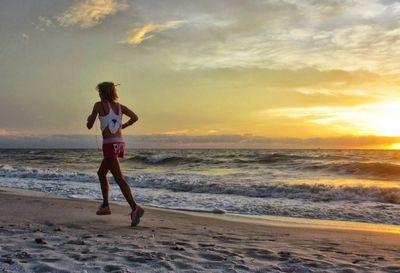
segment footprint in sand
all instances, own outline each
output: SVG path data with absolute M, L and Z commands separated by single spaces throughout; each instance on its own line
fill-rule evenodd
M 24 251 L 19 251 L 15 253 L 15 257 L 19 259 L 24 259 L 31 258 L 31 256 L 28 252 Z
M 334 252 L 339 251 L 335 248 L 333 247 L 329 247 L 329 246 L 327 247 L 320 247 L 319 250 L 325 252 Z
M 384 268 L 384 272 L 385 271 L 392 273 L 399 273 L 400 271 L 400 266 L 394 265 L 390 265 L 392 266 L 388 266 Z
M 277 254 L 279 254 L 281 261 L 282 259 L 285 260 L 292 258 L 290 257 L 292 256 L 290 252 L 286 251 L 281 251 Z
M 178 260 L 180 261 L 175 261 L 173 262 L 175 267 L 178 270 L 176 271 L 184 270 L 188 270 L 193 269 L 194 266 L 195 265 L 190 262 L 189 263 L 186 261 Z
M 60 273 L 68 273 L 71 271 L 68 271 L 57 268 L 54 266 L 46 264 L 39 264 L 37 265 L 31 269 L 32 272 L 51 273 L 55 272 Z
M 227 260 L 227 256 L 226 258 L 225 256 L 212 253 L 202 253 L 204 252 L 198 254 L 198 255 L 203 258 L 209 261 L 220 262 L 218 261 L 223 261 Z
M 346 269 L 343 269 L 339 272 L 342 273 L 354 273 L 357 271 L 353 271 L 355 270 L 348 268 L 344 268 Z
M 111 272 L 115 273 L 119 272 L 123 273 L 122 272 L 126 273 L 124 272 L 132 272 L 127 269 L 123 267 L 116 265 L 107 265 L 103 267 L 103 270 L 106 272 Z
M 178 245 L 176 245 L 169 248 L 172 250 L 181 251 L 185 251 L 185 248 Z
M 214 244 L 202 243 L 198 243 L 198 246 L 207 248 L 208 247 L 213 247 L 216 245 Z
M 56 263 L 61 261 L 61 259 L 57 258 L 45 258 L 41 260 L 41 261 L 49 263 Z
M 36 238 L 35 241 L 37 244 L 42 244 L 43 245 L 48 243 L 46 242 L 41 238 Z
M 233 267 L 237 270 L 249 271 L 250 269 L 249 267 L 242 264 L 237 264 Z
M 127 256 L 124 258 L 128 261 L 138 263 L 147 263 L 147 262 L 155 259 L 155 255 L 151 254 L 153 253 L 149 253 L 143 252 L 145 253 L 140 252 L 136 252 L 130 256 Z
M 65 243 L 65 244 L 78 245 L 85 245 L 85 242 L 83 240 L 77 239 L 75 240 L 70 240 Z
M 277 260 L 280 258 L 276 256 L 275 255 L 274 253 L 270 251 L 265 249 L 251 248 L 250 248 L 243 249 L 247 255 L 255 259 L 268 260 Z M 279 254 L 282 256 L 280 252 Z

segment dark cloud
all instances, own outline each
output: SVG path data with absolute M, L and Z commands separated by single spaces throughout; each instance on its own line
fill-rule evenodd
M 282 138 L 264 137 L 248 135 L 202 135 L 198 136 L 170 135 L 139 135 L 137 136 L 126 136 L 125 138 L 128 148 L 233 148 L 242 148 L 275 149 L 285 148 L 292 149 L 319 149 L 364 148 L 385 148 L 396 143 L 400 143 L 400 137 L 368 136 L 349 136 L 318 138 L 307 138 L 303 139 L 297 138 Z M 80 135 L 53 135 L 38 137 L 33 136 L 25 137 L 16 137 L 6 136 L 0 137 L 0 148 L 101 148 L 101 139 L 98 139 L 98 145 L 94 136 Z

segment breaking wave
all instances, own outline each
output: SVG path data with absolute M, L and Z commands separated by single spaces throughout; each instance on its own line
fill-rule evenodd
M 255 183 L 239 181 L 234 182 L 233 175 L 217 176 L 193 174 L 169 174 L 141 173 L 139 174 L 130 174 L 126 175 L 127 181 L 134 187 L 159 189 L 163 189 L 178 192 L 204 193 L 211 194 L 237 195 L 250 197 L 300 199 L 318 202 L 341 201 L 351 201 L 349 202 L 368 201 L 396 204 L 400 204 L 400 188 L 392 187 L 393 188 L 354 186 L 335 186 L 323 184 L 296 184 L 274 183 Z M 12 183 L 25 183 L 28 181 L 43 180 L 56 183 L 61 182 L 98 183 L 97 177 L 96 173 L 74 172 L 26 167 L 15 168 L 8 165 L 0 165 L 0 177 L 9 178 L 17 178 L 17 182 Z
M 309 165 L 303 168 L 305 169 L 317 171 L 322 171 L 334 173 L 341 175 L 349 175 L 358 177 L 362 178 L 387 179 L 400 179 L 400 165 L 389 163 L 367 162 L 353 162 L 351 163 L 340 163 L 318 164 Z

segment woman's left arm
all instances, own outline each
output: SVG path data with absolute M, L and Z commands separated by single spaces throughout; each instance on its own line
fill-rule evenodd
M 125 123 L 121 125 L 123 126 L 120 128 L 124 129 L 129 126 L 130 126 L 136 122 L 138 121 L 138 116 L 131 110 L 127 107 L 123 105 L 121 105 L 122 111 L 122 113 L 126 115 L 131 118 Z
M 94 105 L 92 112 L 88 117 L 87 120 L 87 128 L 90 129 L 93 127 L 94 123 L 99 112 L 99 110 L 100 102 L 96 102 Z

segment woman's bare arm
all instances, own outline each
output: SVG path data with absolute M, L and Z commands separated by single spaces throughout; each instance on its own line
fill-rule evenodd
M 129 126 L 133 124 L 138 121 L 138 116 L 131 110 L 125 106 L 121 105 L 122 111 L 122 113 L 126 115 L 131 118 L 126 122 L 127 123 L 122 124 L 122 129 L 124 129 Z
M 96 102 L 94 105 L 92 112 L 88 117 L 87 120 L 87 128 L 90 129 L 93 127 L 94 123 L 99 112 L 100 102 Z

